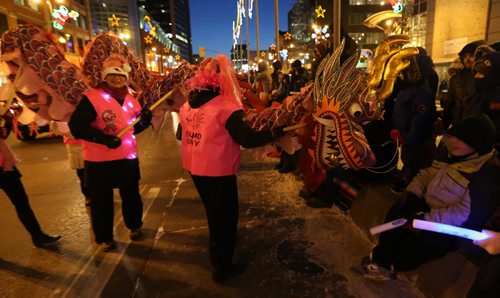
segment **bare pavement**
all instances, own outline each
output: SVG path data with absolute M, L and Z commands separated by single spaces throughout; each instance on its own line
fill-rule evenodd
M 379 282 L 366 279 L 351 270 L 370 250 L 376 240 L 366 232 L 368 227 L 382 223 L 385 211 L 396 199 L 388 190 L 387 183 L 378 181 L 366 187 L 348 216 L 336 208 L 312 209 L 298 195 L 302 182 L 293 174 L 280 174 L 274 169 L 277 159 L 256 160 L 250 150 L 244 151 L 241 170 L 238 176 L 240 204 L 239 237 L 235 259 L 248 264 L 247 271 L 222 285 L 213 283 L 208 255 L 208 231 L 203 207 L 188 173 L 181 166 L 180 145 L 174 138 L 170 123 L 166 127 L 160 133 L 149 130 L 138 136 L 142 175 L 141 188 L 144 204 L 144 229 L 147 236 L 144 241 L 130 242 L 120 214 L 120 198 L 115 195 L 115 235 L 119 245 L 118 250 L 106 254 L 93 242 L 89 222 L 89 214 L 79 193 L 75 173 L 68 168 L 64 146 L 59 138 L 40 138 L 31 143 L 23 143 L 11 138 L 9 142 L 20 160 L 19 166 L 33 208 L 45 231 L 63 235 L 60 245 L 52 249 L 33 248 L 26 233 L 15 216 L 15 211 L 3 192 L 0 195 L 0 296 L 5 297 L 426 297 L 411 280 L 404 276 L 397 281 Z

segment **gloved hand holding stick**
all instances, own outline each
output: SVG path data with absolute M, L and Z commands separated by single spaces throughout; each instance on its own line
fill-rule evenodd
M 157 107 L 169 97 L 171 96 L 174 90 L 173 88 L 171 91 L 170 91 L 154 103 L 154 104 L 148 109 L 152 111 L 153 110 Z M 116 135 L 119 139 L 120 138 L 130 129 L 141 120 L 141 117 L 139 115 L 135 120 L 126 127 Z

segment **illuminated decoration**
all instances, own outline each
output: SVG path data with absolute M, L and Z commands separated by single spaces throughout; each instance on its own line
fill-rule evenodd
M 54 9 L 52 12 L 52 17 L 54 18 L 53 23 L 52 22 L 54 28 L 61 30 L 63 30 L 63 28 L 69 18 L 71 18 L 76 21 L 79 16 L 79 13 L 73 10 L 69 11 L 66 7 L 61 5 L 58 9 Z
M 235 23 L 234 20 L 232 24 L 233 34 L 233 47 L 235 47 L 237 43 L 238 38 L 240 37 L 241 28 L 243 20 L 246 17 L 245 0 L 238 0 L 237 5 L 237 17 Z M 248 17 L 252 20 L 253 0 L 250 0 L 250 5 L 248 11 Z
M 149 16 L 145 16 L 144 19 L 144 28 L 145 32 L 146 32 L 154 37 L 156 37 L 156 26 L 153 26 L 153 25 Z
M 144 37 L 144 40 L 146 44 L 152 44 L 153 39 L 150 35 L 146 35 L 148 36 Z
M 326 11 L 326 9 L 323 9 L 321 5 L 319 6 L 317 6 L 319 7 L 315 10 L 317 18 L 325 18 L 325 15 L 324 15 Z
M 287 31 L 284 35 L 284 39 L 287 40 L 291 40 L 291 34 L 288 32 Z
M 313 28 L 314 33 L 312 33 L 312 37 L 315 41 L 316 44 L 320 42 L 322 40 L 326 39 L 330 37 L 330 33 L 328 31 L 329 26 L 327 25 L 321 27 L 315 24 L 314 23 Z
M 261 51 L 260 54 L 261 58 L 266 58 L 266 53 L 263 51 Z
M 119 24 L 120 18 L 116 17 L 114 13 L 111 18 L 108 18 L 109 23 L 110 21 L 110 26 L 113 27 L 118 27 L 121 25 Z
M 286 60 L 288 56 L 288 50 L 284 49 L 280 51 L 280 56 L 284 59 L 282 60 Z
M 403 9 L 403 3 L 402 5 L 401 0 L 388 0 L 389 3 L 393 9 L 394 13 L 398 13 L 396 14 L 402 13 Z
M 244 0 L 239 0 L 237 3 L 237 15 L 236 22 L 233 22 L 233 47 L 235 47 L 237 43 L 237 41 L 240 36 L 241 27 L 242 23 L 242 15 L 244 18 L 245 13 L 244 2 Z
M 252 19 L 252 15 L 253 5 L 254 0 L 250 0 L 250 4 L 248 14 L 249 18 Z
M 167 48 L 163 48 L 163 52 L 166 54 L 170 53 L 170 50 Z
M 177 54 L 175 57 L 176 61 L 180 61 L 181 59 L 180 55 Z

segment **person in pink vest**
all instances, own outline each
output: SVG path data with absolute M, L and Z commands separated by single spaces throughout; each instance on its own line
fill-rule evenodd
M 194 77 L 186 81 L 186 86 L 190 92 L 190 99 L 180 108 L 180 123 L 182 146 L 182 157 L 183 167 L 189 171 L 206 210 L 209 230 L 209 253 L 213 269 L 212 276 L 213 280 L 218 283 L 240 274 L 244 271 L 245 265 L 233 262 L 233 257 L 237 235 L 238 211 L 238 194 L 236 174 L 239 170 L 240 158 L 240 145 L 247 148 L 258 147 L 264 145 L 283 135 L 283 129 L 279 128 L 269 131 L 258 132 L 251 129 L 245 117 L 241 101 L 240 90 L 230 61 L 226 56 L 219 54 L 216 59 L 208 58 L 201 62 L 199 69 Z
M 11 130 L 3 126 L 0 130 L 0 187 L 6 194 L 14 206 L 18 217 L 21 222 L 30 235 L 34 246 L 41 248 L 48 247 L 56 244 L 62 236 L 56 235 L 49 236 L 43 232 L 30 206 L 28 197 L 22 184 L 20 171 L 15 167 L 16 159 L 11 149 L 6 142 L 6 138 Z
M 113 197 L 113 189 L 118 187 L 122 202 L 122 213 L 125 225 L 131 231 L 130 236 L 131 240 L 141 240 L 144 236 L 142 229 L 142 219 L 143 205 L 139 190 L 140 175 L 137 145 L 134 134 L 141 132 L 150 125 L 151 117 L 151 111 L 146 108 L 141 109 L 139 102 L 130 95 L 127 84 L 130 67 L 123 57 L 115 54 L 107 58 L 103 64 L 102 81 L 98 88 L 83 92 L 84 96 L 77 106 L 68 124 L 71 132 L 74 137 L 82 140 L 85 177 L 92 198 L 90 206 L 92 227 L 96 242 L 103 245 L 103 250 L 107 252 L 116 249 L 116 243 L 113 237 L 114 214 Z M 141 120 L 120 138 L 116 135 L 121 131 L 141 114 Z

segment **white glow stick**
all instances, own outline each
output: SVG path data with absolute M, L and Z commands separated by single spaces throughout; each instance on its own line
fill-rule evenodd
M 407 222 L 407 219 L 403 218 L 401 218 L 390 222 L 380 225 L 370 228 L 370 233 L 373 235 L 380 233 L 399 227 L 403 225 Z
M 483 233 L 473 230 L 444 224 L 414 219 L 412 224 L 414 228 L 430 231 L 456 236 L 473 240 L 481 240 L 485 239 L 489 237 L 487 234 Z

